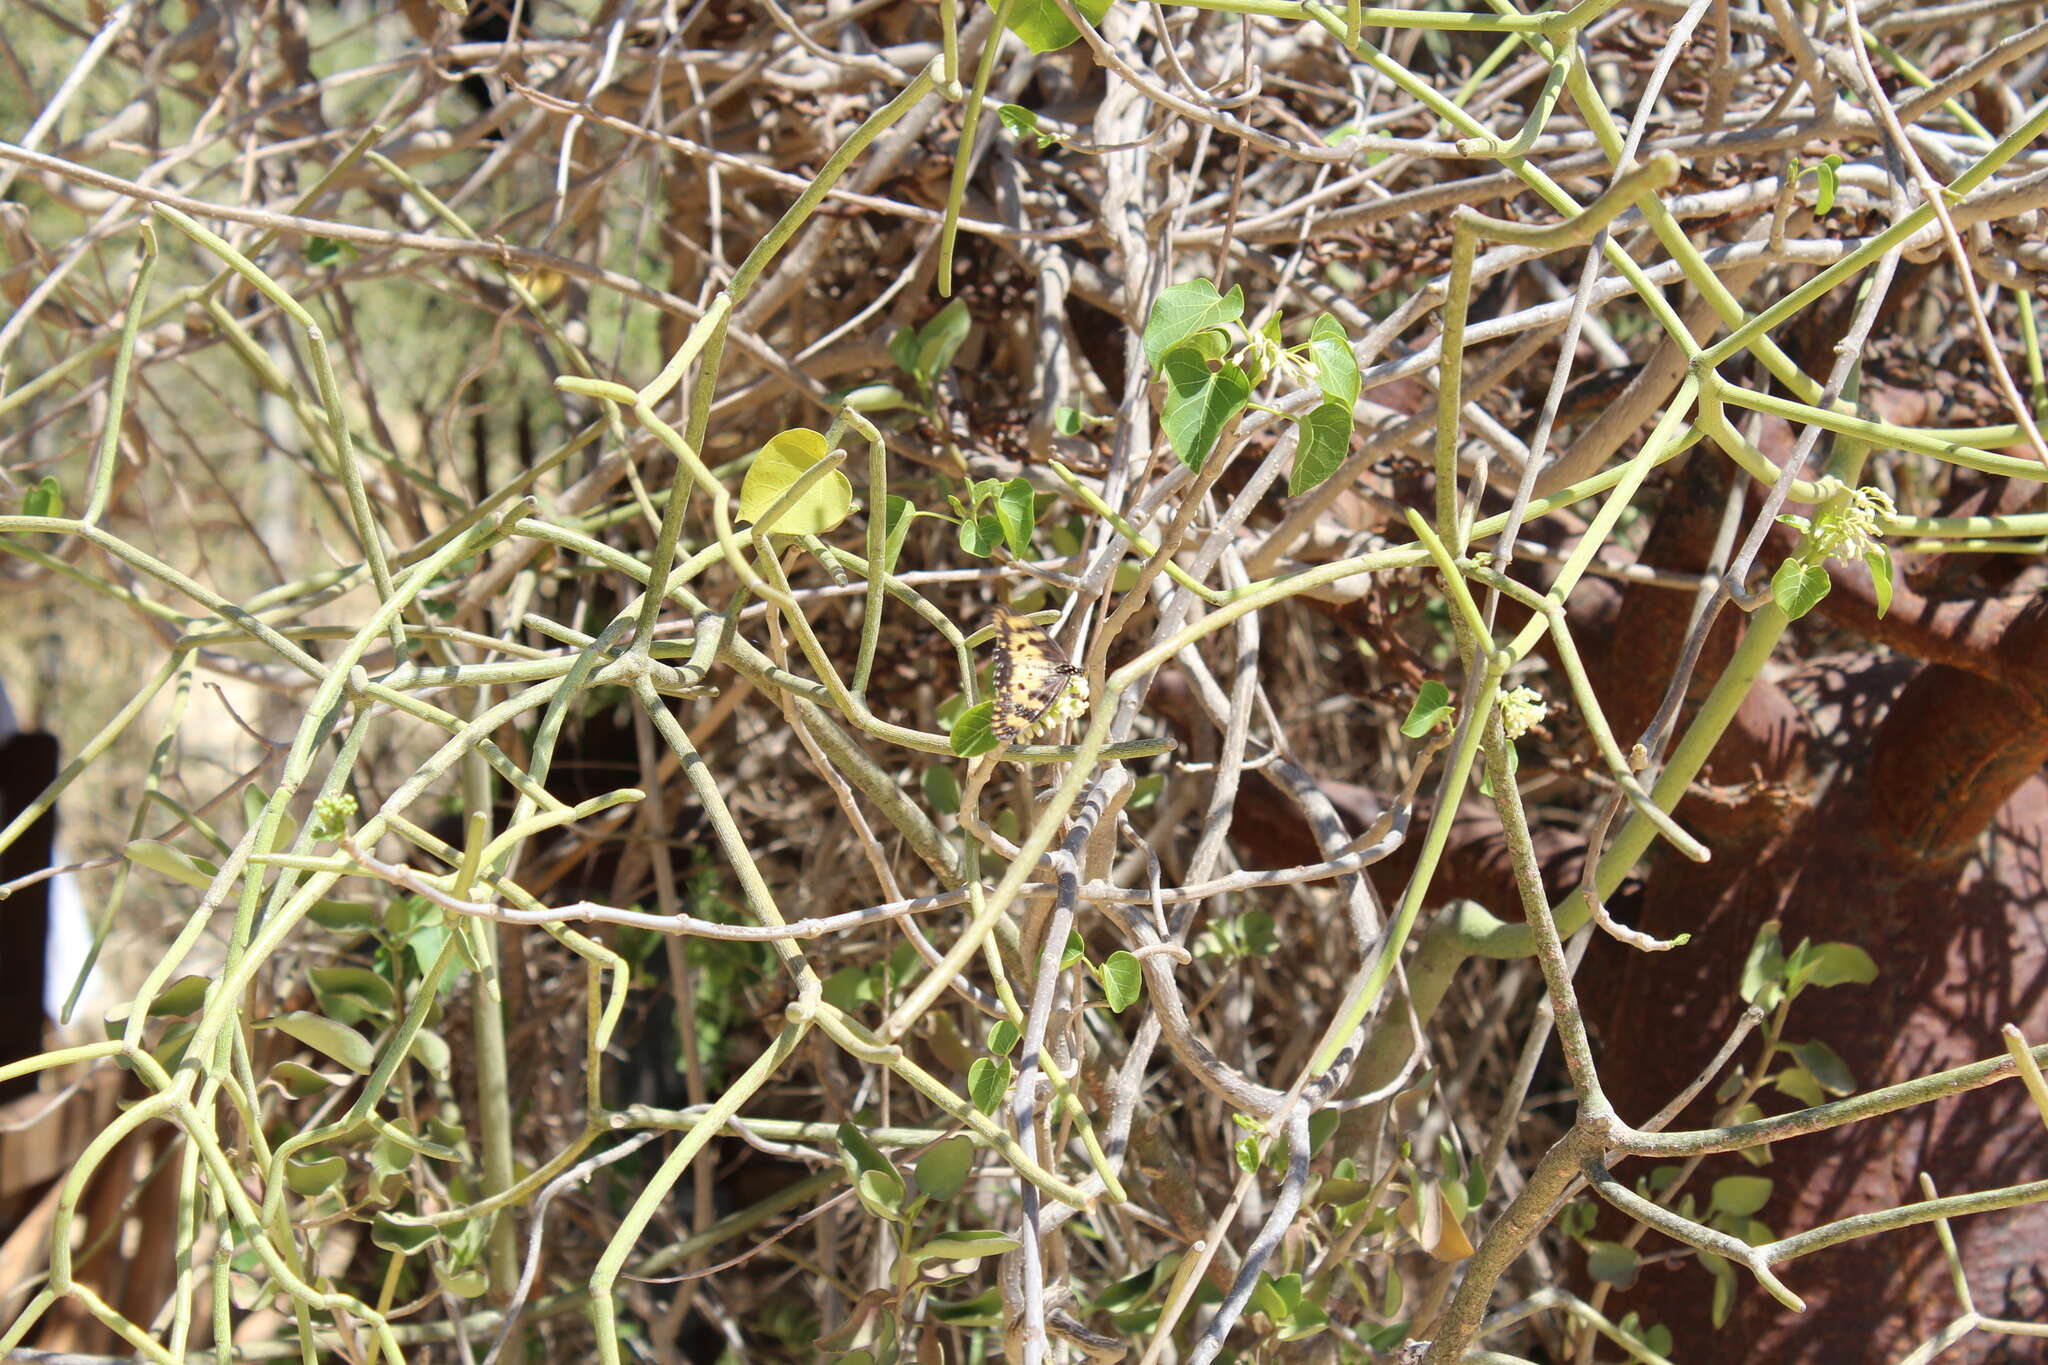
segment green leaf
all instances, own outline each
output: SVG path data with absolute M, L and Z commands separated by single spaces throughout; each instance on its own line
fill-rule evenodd
M 433 1267 L 436 1278 L 444 1289 L 459 1298 L 471 1299 L 481 1297 L 489 1287 L 488 1273 L 482 1267 L 472 1266 L 458 1270 L 445 1267 L 437 1261 Z
M 870 1170 L 861 1172 L 854 1178 L 855 1197 L 869 1212 L 877 1217 L 893 1221 L 900 1220 L 903 1215 L 902 1205 L 906 1193 L 901 1176 L 891 1172 Z
M 1175 1254 L 1107 1286 L 1088 1304 L 1092 1310 L 1114 1314 L 1123 1314 L 1142 1308 L 1152 1296 L 1154 1288 L 1164 1277 L 1170 1280 L 1173 1269 L 1179 1264 L 1180 1256 Z
M 1795 985 L 1809 985 L 1824 988 L 1845 984 L 1867 984 L 1876 978 L 1878 970 L 1870 955 L 1861 948 L 1849 943 L 1832 942 L 1815 946 L 1802 953 L 1793 978 Z
M 1084 422 L 1084 414 L 1079 410 L 1070 406 L 1060 406 L 1055 408 L 1054 419 L 1054 428 L 1062 435 L 1073 436 L 1078 434 Z
M 1034 142 L 1038 150 L 1042 151 L 1062 142 L 1064 136 L 1041 127 L 1036 113 L 1024 107 L 1012 104 L 1001 106 L 998 115 L 1005 128 L 1020 139 L 1028 138 Z
M 1717 1329 L 1725 1325 L 1731 1312 L 1736 1288 L 1733 1266 L 1722 1257 L 1702 1253 L 1702 1262 L 1712 1275 L 1715 1281 L 1712 1296 L 1710 1315 L 1712 1325 Z
M 1423 683 L 1407 717 L 1402 724 L 1401 731 L 1406 737 L 1418 739 L 1426 736 L 1440 724 L 1449 720 L 1454 712 L 1449 688 L 1441 681 L 1430 680 Z
M 285 1061 L 273 1066 L 268 1079 L 276 1083 L 293 1099 L 304 1099 L 345 1082 L 347 1077 L 326 1075 L 297 1062 Z
M 391 1222 L 386 1215 L 378 1214 L 373 1222 L 372 1243 L 385 1250 L 407 1254 L 415 1254 L 439 1238 L 441 1232 L 436 1227 L 402 1225 Z
M 1272 916 L 1264 911 L 1252 910 L 1240 917 L 1241 941 L 1248 954 L 1258 956 L 1270 955 L 1278 950 L 1279 942 Z
M 1006 1056 L 1016 1048 L 1022 1039 L 1021 1032 L 1015 1024 L 1007 1019 L 999 1019 L 991 1027 L 988 1034 L 988 1048 L 995 1055 Z
M 1856 1090 L 1855 1082 L 1849 1067 L 1826 1043 L 1819 1040 L 1811 1040 L 1791 1045 L 1787 1048 L 1800 1062 L 1802 1067 L 1827 1091 L 1838 1096 L 1845 1096 Z M 1822 1102 L 1817 1098 L 1809 1102 L 1816 1104 Z
M 443 920 L 437 918 L 416 926 L 404 939 L 404 950 L 415 971 L 423 976 L 438 958 L 453 929 Z M 445 990 L 448 984 L 444 978 L 442 985 Z
M 993 701 L 985 701 L 965 710 L 951 728 L 949 742 L 954 753 L 961 757 L 972 757 L 993 749 L 997 746 L 998 741 L 993 729 Z
M 1837 189 L 1836 170 L 1843 160 L 1838 154 L 1829 154 L 1814 168 L 1817 173 L 1819 185 L 1815 208 L 1816 216 L 1825 216 L 1830 212 L 1834 204 Z
M 1079 39 L 1080 33 L 1052 0 L 1018 0 L 1012 7 L 1007 27 L 1037 53 L 1056 51 Z M 1110 8 L 1111 0 L 1075 0 L 1074 8 L 1093 25 L 1099 25 Z
M 836 1132 L 842 1162 L 853 1181 L 857 1198 L 870 1213 L 892 1221 L 899 1220 L 907 1189 L 903 1176 L 888 1159 L 856 1125 L 842 1121 Z
M 342 1023 L 353 1024 L 365 1019 L 387 1015 L 395 1003 L 395 992 L 390 982 L 372 971 L 358 966 L 312 967 L 307 975 L 326 1015 Z
M 918 329 L 916 354 L 910 373 L 928 388 L 950 365 L 972 328 L 972 319 L 963 299 L 956 298 Z
M 1815 1106 L 1825 1102 L 1825 1096 L 1815 1076 L 1808 1070 L 1802 1067 L 1793 1067 L 1779 1073 L 1772 1078 L 1772 1086 L 1797 1101 L 1803 1106 Z
M 845 1013 L 858 1013 L 863 1006 L 874 1002 L 876 996 L 875 975 L 865 968 L 849 966 L 834 972 L 822 983 L 821 994 L 826 1001 Z
M 1894 565 L 1889 549 L 1882 546 L 1873 546 L 1865 551 L 1863 558 L 1872 578 L 1874 599 L 1878 618 L 1882 619 L 1887 612 L 1892 600 L 1894 588 Z
M 1375 1329 L 1367 1338 L 1367 1346 L 1376 1353 L 1390 1353 L 1403 1344 L 1408 1334 L 1410 1323 L 1404 1320 Z
M 996 1230 L 976 1229 L 938 1234 L 917 1247 L 911 1254 L 914 1261 L 939 1260 L 970 1260 L 1005 1254 L 1022 1244 L 1014 1237 Z
M 963 551 L 970 555 L 983 558 L 991 557 L 997 545 L 1003 543 L 1004 531 L 1001 520 L 994 514 L 986 514 L 962 520 L 958 530 L 958 542 Z
M 335 1186 L 346 1175 L 347 1163 L 343 1157 L 331 1154 L 309 1155 L 288 1157 L 285 1164 L 285 1178 L 287 1186 L 297 1195 L 307 1198 L 317 1197 Z
M 1797 620 L 1808 612 L 1826 596 L 1831 586 L 1824 564 L 1811 564 L 1796 557 L 1785 561 L 1773 575 L 1771 582 L 1773 600 L 1789 620 Z
M 1012 1069 L 1007 1059 L 998 1057 L 977 1058 L 969 1070 L 968 1085 L 970 1098 L 976 1109 L 986 1115 L 993 1115 L 1000 1106 L 1012 1080 Z
M 252 784 L 242 790 L 241 801 L 245 825 L 253 829 L 259 824 L 269 803 L 269 795 L 258 785 Z M 296 838 L 298 823 L 288 810 L 280 813 L 280 819 L 270 849 L 288 849 Z
M 1199 471 L 1226 424 L 1246 407 L 1251 391 L 1251 381 L 1238 366 L 1220 361 L 1214 370 L 1199 348 L 1184 345 L 1168 353 L 1162 364 L 1167 390 L 1161 411 L 1161 425 L 1175 453 L 1191 470 Z
M 1247 1174 L 1255 1172 L 1259 1168 L 1261 1157 L 1261 1144 L 1259 1138 L 1252 1136 L 1246 1136 L 1234 1144 L 1234 1153 L 1237 1165 Z
M 871 413 L 904 410 L 922 410 L 922 406 L 893 383 L 873 382 L 835 391 L 828 394 L 829 401 L 863 413 Z
M 1288 484 L 1288 496 L 1297 496 L 1322 484 L 1336 472 L 1348 454 L 1352 428 L 1352 410 L 1350 405 L 1327 401 L 1298 420 L 1298 445 Z
M 743 480 L 738 511 L 739 521 L 758 524 L 777 499 L 828 454 L 823 434 L 802 428 L 786 430 L 773 437 L 758 451 Z M 852 510 L 852 486 L 843 471 L 835 469 L 811 486 L 796 503 L 778 516 L 773 525 L 758 528 L 782 535 L 821 534 L 836 528 Z
M 373 1169 L 382 1174 L 394 1174 L 407 1171 L 412 1164 L 413 1150 L 404 1139 L 410 1136 L 396 1123 L 379 1133 L 370 1150 L 370 1162 Z
M 452 1050 L 447 1042 L 432 1030 L 422 1028 L 415 1035 L 409 1050 L 409 1055 L 436 1078 L 444 1081 L 449 1078 L 452 1066 Z
M 1754 1214 L 1769 1202 L 1774 1182 L 1768 1177 L 1737 1175 L 1724 1177 L 1714 1181 L 1709 1206 L 1711 1212 L 1743 1219 Z
M 1245 311 L 1242 286 L 1234 286 L 1228 295 L 1219 294 L 1213 282 L 1206 279 L 1197 279 L 1165 289 L 1155 300 L 1148 316 L 1144 334 L 1145 353 L 1148 363 L 1156 369 L 1161 367 L 1166 356 L 1201 332 L 1237 321 Z
M 960 808 L 960 790 L 957 776 L 951 767 L 942 763 L 935 763 L 925 769 L 920 782 L 927 801 L 934 811 L 947 815 L 957 814 Z
M 1313 1304 L 1304 1304 L 1288 1315 L 1288 1320 L 1280 1325 L 1279 1340 L 1306 1340 L 1317 1333 L 1329 1331 L 1329 1315 Z
M 1627 1289 L 1635 1282 L 1640 1266 L 1640 1256 L 1631 1248 L 1615 1242 L 1601 1241 L 1590 1244 L 1588 1251 L 1587 1273 L 1596 1281 Z
M 914 1173 L 918 1189 L 936 1201 L 950 1200 L 963 1188 L 974 1159 L 975 1145 L 970 1138 L 960 1135 L 940 1141 L 927 1150 L 915 1163 Z
M 1086 961 L 1086 944 L 1078 932 L 1070 929 L 1066 944 L 1063 948 L 1059 971 L 1067 970 L 1077 963 Z
M 60 518 L 64 515 L 64 502 L 62 486 L 54 476 L 45 476 L 27 490 L 22 503 L 21 513 L 25 516 Z
M 307 239 L 303 248 L 305 258 L 309 264 L 317 266 L 329 265 L 339 260 L 343 252 L 343 244 L 338 240 L 320 236 L 312 236 Z
M 1326 313 L 1318 316 L 1310 327 L 1309 348 L 1318 383 L 1329 403 L 1343 408 L 1347 426 L 1361 389 L 1361 378 L 1354 351 L 1342 325 L 1332 316 Z
M 377 907 L 368 904 L 324 899 L 316 903 L 308 912 L 308 917 L 321 927 L 332 930 L 366 931 L 377 923 L 379 916 Z
M 1000 1288 L 992 1286 L 981 1294 L 964 1301 L 950 1302 L 927 1296 L 925 1300 L 934 1319 L 945 1324 L 962 1327 L 1000 1327 L 1003 1323 L 1004 1315 Z
M 159 992 L 150 1005 L 148 1013 L 152 1017 L 177 1017 L 189 1015 L 202 1006 L 211 978 L 198 975 L 188 975 L 179 978 Z
M 1142 967 L 1136 958 L 1127 951 L 1119 950 L 1106 959 L 1097 970 L 1096 974 L 1112 1011 L 1119 1014 L 1142 996 Z
M 1004 483 L 995 498 L 995 513 L 1001 527 L 1004 542 L 1015 557 L 1023 558 L 1028 554 L 1035 517 L 1035 494 L 1029 481 L 1020 477 Z
M 1777 921 L 1767 921 L 1758 931 L 1744 965 L 1739 985 L 1739 994 L 1744 1001 L 1768 1009 L 1775 1008 L 1775 996 L 1767 1001 L 1765 997 L 1768 989 L 1782 985 L 1785 974 L 1785 964 Z
M 918 346 L 918 328 L 907 325 L 897 329 L 890 338 L 887 348 L 891 358 L 898 368 L 906 374 L 914 377 Z
M 303 1011 L 295 1011 L 260 1021 L 255 1027 L 277 1028 L 307 1046 L 361 1074 L 368 1074 L 375 1060 L 375 1051 L 371 1042 L 352 1028 L 321 1015 Z
M 198 889 L 208 888 L 219 871 L 216 865 L 188 854 L 170 845 L 151 840 L 133 840 L 124 848 L 124 855 L 130 862 Z
M 913 504 L 907 499 L 890 493 L 885 500 L 885 529 L 882 573 L 889 574 L 894 572 L 912 523 L 918 514 Z
M 1484 1204 L 1489 1188 L 1489 1175 L 1485 1169 L 1475 1164 L 1466 1174 L 1463 1190 L 1465 1205 L 1468 1209 L 1476 1209 Z

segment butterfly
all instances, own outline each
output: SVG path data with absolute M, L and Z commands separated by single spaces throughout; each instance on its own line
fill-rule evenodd
M 992 616 L 995 624 L 993 732 L 1001 741 L 1011 744 L 1035 727 L 1083 670 L 1069 661 L 1048 633 L 1027 617 L 1003 605 L 997 605 Z

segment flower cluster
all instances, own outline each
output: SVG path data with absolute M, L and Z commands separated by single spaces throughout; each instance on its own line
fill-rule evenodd
M 1878 544 L 1882 521 L 1896 516 L 1896 509 L 1891 499 L 1883 490 L 1873 487 L 1859 487 L 1848 498 L 1824 511 L 1818 518 L 1812 530 L 1814 542 L 1826 557 L 1844 561 L 1860 559 Z
M 1047 710 L 1041 722 L 1047 727 L 1063 721 L 1085 719 L 1089 710 L 1089 692 L 1085 677 L 1077 673 L 1069 678 L 1066 688 Z
M 335 841 L 347 833 L 349 823 L 357 813 L 358 805 L 355 797 L 345 792 L 322 797 L 314 802 L 311 814 L 311 828 L 315 838 L 326 841 Z
M 1542 722 L 1550 707 L 1534 689 L 1524 686 L 1503 692 L 1497 700 L 1507 737 L 1511 740 L 1517 739 Z

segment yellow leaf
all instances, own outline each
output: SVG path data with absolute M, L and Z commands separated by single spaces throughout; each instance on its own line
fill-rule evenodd
M 790 429 L 771 438 L 756 455 L 744 479 L 740 497 L 739 520 L 757 525 L 781 496 L 828 453 L 823 435 L 807 429 Z M 819 534 L 837 527 L 851 511 L 852 487 L 844 473 L 835 469 L 818 480 L 790 507 L 775 517 L 774 525 L 759 527 L 781 535 Z

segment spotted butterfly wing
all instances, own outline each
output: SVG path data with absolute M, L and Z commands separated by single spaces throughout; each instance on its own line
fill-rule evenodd
M 995 626 L 993 732 L 1003 742 L 1012 743 L 1031 730 L 1067 689 L 1070 680 L 1083 671 L 1069 661 L 1048 633 L 1027 617 L 999 604 L 994 611 Z

